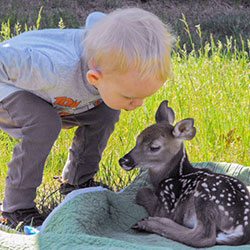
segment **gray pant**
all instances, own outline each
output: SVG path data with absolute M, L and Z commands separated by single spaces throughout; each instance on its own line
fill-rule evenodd
M 85 182 L 95 175 L 99 168 L 98 166 L 101 159 L 102 153 L 106 146 L 109 138 L 114 129 L 114 125 L 119 119 L 120 111 L 112 110 L 103 103 L 90 110 L 79 114 L 60 117 L 55 109 L 48 103 L 42 99 L 26 91 L 19 91 L 12 94 L 0 102 L 0 129 L 6 132 L 11 136 L 22 140 L 15 146 L 12 159 L 8 165 L 8 171 L 6 181 L 5 195 L 1 211 L 12 212 L 18 209 L 30 208 L 35 206 L 36 191 L 37 187 L 41 184 L 44 166 L 47 157 L 62 128 L 71 128 L 77 126 L 72 145 L 69 151 L 67 162 L 63 170 L 63 178 L 67 180 L 70 184 L 80 184 Z

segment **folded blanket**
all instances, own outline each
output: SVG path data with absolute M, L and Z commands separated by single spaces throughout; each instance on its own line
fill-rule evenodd
M 116 249 L 159 250 L 177 250 L 181 249 L 190 250 L 195 248 L 186 246 L 182 244 L 159 236 L 159 235 L 135 231 L 130 227 L 140 220 L 148 216 L 144 208 L 135 204 L 135 197 L 137 190 L 143 186 L 148 184 L 148 178 L 147 171 L 142 171 L 131 184 L 122 191 L 117 193 L 112 192 L 101 187 L 84 189 L 75 191 L 69 194 L 63 202 L 51 213 L 42 226 L 40 234 L 36 236 L 30 236 L 11 234 L 0 231 L 0 249 L 14 249 L 12 250 L 27 249 L 66 250 L 70 249 L 74 250 L 83 249 L 94 250 L 101 249 L 118 250 Z M 238 178 L 250 187 L 250 168 L 236 164 L 222 163 L 213 163 L 192 163 L 196 167 L 203 168 L 208 168 L 216 172 L 228 174 Z M 224 250 L 234 249 L 241 250 L 250 250 L 250 245 L 244 245 L 235 247 L 225 246 L 215 246 L 208 249 Z

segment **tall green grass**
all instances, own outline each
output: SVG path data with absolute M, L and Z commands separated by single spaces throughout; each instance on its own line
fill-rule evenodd
M 96 176 L 97 180 L 103 181 L 117 190 L 122 189 L 132 181 L 139 171 L 126 172 L 119 167 L 118 160 L 135 145 L 136 137 L 143 129 L 154 122 L 154 116 L 157 109 L 162 100 L 169 99 L 169 104 L 174 110 L 176 114 L 176 121 L 190 117 L 194 118 L 197 131 L 196 137 L 186 144 L 189 157 L 192 162 L 212 161 L 221 162 L 236 162 L 250 167 L 250 63 L 248 53 L 236 47 L 232 38 L 228 38 L 227 42 L 223 44 L 219 41 L 215 43 L 211 35 L 211 40 L 202 45 L 199 50 L 188 53 L 185 45 L 179 46 L 178 39 L 172 54 L 172 61 L 174 77 L 170 80 L 154 95 L 146 100 L 143 106 L 132 112 L 122 111 L 120 119 L 104 153 L 100 165 L 100 170 Z M 55 143 L 46 163 L 43 183 L 38 191 L 38 202 L 51 205 L 51 199 L 43 200 L 57 188 L 53 176 L 60 175 L 67 157 L 67 153 L 74 135 L 74 129 L 62 131 Z M 0 150 L 1 154 L 0 161 L 0 184 L 1 200 L 3 199 L 4 181 L 7 171 L 7 164 L 11 159 L 13 148 L 19 141 L 11 138 L 5 133 L 0 131 Z M 189 35 L 191 43 L 192 37 L 189 32 L 189 28 L 186 23 L 186 31 Z M 202 33 L 198 25 L 197 30 L 202 42 Z M 246 40 L 248 50 L 250 47 L 250 41 Z M 57 198 L 59 203 L 61 198 Z

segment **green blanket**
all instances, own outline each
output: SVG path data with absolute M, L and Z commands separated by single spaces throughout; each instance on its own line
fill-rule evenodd
M 82 249 L 93 250 L 102 249 L 115 250 L 119 249 L 156 250 L 187 250 L 195 249 L 173 241 L 164 238 L 154 234 L 133 231 L 130 227 L 143 218 L 148 217 L 144 208 L 135 204 L 135 195 L 138 189 L 148 183 L 148 178 L 147 171 L 143 171 L 137 177 L 132 184 L 119 193 L 115 193 L 100 187 L 96 188 L 88 188 L 75 191 L 68 195 L 64 201 L 53 211 L 43 224 L 40 234 L 33 236 L 29 236 L 12 234 L 0 231 L 0 249 L 17 250 L 23 249 L 62 250 L 75 250 Z M 194 163 L 194 167 L 204 167 L 220 173 L 225 173 L 238 178 L 250 186 L 250 168 L 236 164 L 222 163 Z M 234 249 L 241 250 L 250 250 L 250 245 L 233 247 L 227 246 L 216 246 L 209 249 L 224 250 Z

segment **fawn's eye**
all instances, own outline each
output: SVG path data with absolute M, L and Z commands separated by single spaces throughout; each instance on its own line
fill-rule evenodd
M 150 144 L 149 150 L 152 152 L 157 152 L 161 147 L 158 145 L 156 145 L 152 144 L 151 146 Z

